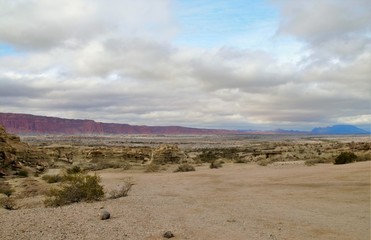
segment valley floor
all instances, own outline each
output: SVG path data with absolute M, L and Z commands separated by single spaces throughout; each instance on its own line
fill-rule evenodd
M 57 208 L 40 208 L 23 209 L 12 211 L 0 210 L 0 239 L 148 239 L 163 239 L 162 234 L 166 231 L 172 231 L 175 235 L 174 239 L 267 239 L 271 240 L 292 239 L 352 239 L 366 240 L 370 239 L 370 173 L 371 161 L 343 165 L 321 164 L 309 167 L 304 165 L 270 165 L 265 167 L 254 164 L 227 164 L 221 169 L 209 169 L 207 165 L 197 167 L 195 172 L 177 173 L 168 172 L 152 173 L 143 173 L 108 169 L 98 172 L 106 189 L 111 189 L 130 176 L 135 184 L 128 197 L 92 203 L 80 203 Z M 98 218 L 101 207 L 107 209 L 111 214 L 111 219 L 103 221 Z

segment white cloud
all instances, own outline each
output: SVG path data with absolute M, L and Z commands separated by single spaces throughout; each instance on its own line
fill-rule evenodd
M 38 0 L 22 0 L 12 1 L 2 0 L 0 3 L 0 15 L 2 19 L 0 22 L 0 41 L 10 43 L 16 47 L 31 49 L 49 48 L 57 46 L 73 46 L 86 43 L 95 38 L 100 39 L 109 36 L 132 36 L 145 37 L 159 39 L 166 39 L 174 34 L 176 29 L 173 23 L 170 8 L 170 1 L 165 0 L 157 1 L 151 1 L 139 0 L 135 1 L 127 0 L 68 0 L 60 1 Z
M 176 21 L 173 17 L 171 1 L 86 1 L 82 0 L 60 1 L 1 1 L 0 41 L 18 49 L 16 53 L 0 56 L 0 112 L 22 112 L 63 117 L 86 118 L 109 122 L 123 122 L 135 124 L 162 125 L 176 125 L 231 128 L 264 128 L 289 127 L 307 128 L 340 121 L 366 125 L 369 121 L 369 83 L 371 54 L 369 42 L 368 27 L 358 18 L 369 19 L 369 14 L 358 10 L 364 2 L 359 0 L 352 5 L 337 1 L 275 1 L 281 8 L 284 18 L 279 32 L 292 35 L 303 41 L 296 46 L 307 45 L 307 50 L 301 55 L 295 55 L 295 61 L 283 60 L 285 51 L 270 52 L 265 49 L 242 49 L 230 46 L 214 49 L 191 48 L 172 44 L 172 35 L 178 31 Z M 350 11 L 346 16 L 338 16 L 340 11 Z M 319 4 L 325 8 L 318 11 Z M 326 24 L 319 24 L 327 19 Z

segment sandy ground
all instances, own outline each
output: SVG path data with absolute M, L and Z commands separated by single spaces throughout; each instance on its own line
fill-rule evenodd
M 370 240 L 370 173 L 371 161 L 344 165 L 323 164 L 310 167 L 299 165 L 269 166 L 265 167 L 245 164 L 229 164 L 220 169 L 210 169 L 206 166 L 197 167 L 196 172 L 180 173 L 150 173 L 122 172 L 115 170 L 107 170 L 99 173 L 102 177 L 106 189 L 111 189 L 128 177 L 132 178 L 135 184 L 128 197 L 92 203 L 81 203 L 58 208 L 37 208 L 12 211 L 0 210 L 0 239 L 163 239 L 162 234 L 169 229 L 176 235 L 173 239 L 266 239 L 270 240 L 289 239 L 329 239 Z M 111 213 L 112 218 L 105 221 L 98 219 L 102 206 Z

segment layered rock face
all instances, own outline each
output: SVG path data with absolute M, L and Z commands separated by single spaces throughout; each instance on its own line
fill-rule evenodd
M 235 134 L 239 131 L 228 130 L 202 129 L 173 126 L 141 126 L 125 124 L 107 123 L 96 122 L 92 120 L 79 120 L 58 118 L 52 117 L 38 116 L 27 114 L 0 113 L 0 124 L 6 127 L 7 131 L 14 134 L 64 134 L 68 135 L 81 134 Z
M 40 171 L 47 167 L 48 163 L 48 157 L 41 151 L 37 149 L 31 147 L 26 143 L 22 142 L 18 136 L 12 135 L 7 133 L 4 127 L 0 125 L 0 176 L 2 176 L 14 174 L 21 169 L 28 167 L 32 168 L 36 171 Z

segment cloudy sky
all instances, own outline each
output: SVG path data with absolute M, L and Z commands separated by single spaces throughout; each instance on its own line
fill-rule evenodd
M 367 129 L 370 125 L 371 59 L 371 5 L 369 0 L 169 0 L 0 0 L 0 112 L 26 113 L 69 118 L 88 119 L 105 122 L 153 125 L 179 125 L 183 126 L 232 129 L 274 129 L 278 128 L 307 130 L 317 126 L 325 126 L 342 123 L 353 124 Z

